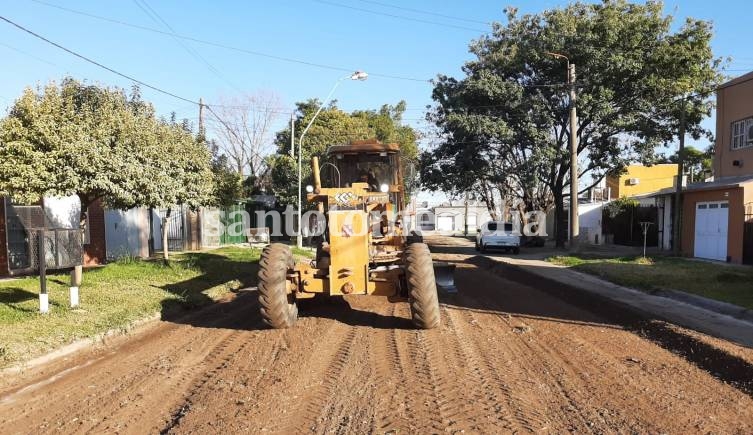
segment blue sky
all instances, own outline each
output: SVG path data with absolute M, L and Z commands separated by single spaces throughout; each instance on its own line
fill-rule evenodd
M 407 122 L 424 130 L 423 109 L 430 101 L 431 86 L 427 82 L 381 77 L 377 74 L 429 80 L 439 73 L 459 76 L 462 63 L 469 59 L 467 44 L 487 28 L 482 22 L 503 19 L 502 8 L 515 2 L 480 1 L 317 0 L 219 1 L 210 2 L 145 0 L 178 34 L 273 55 L 352 70 L 361 69 L 372 74 L 367 82 L 344 82 L 334 95 L 343 109 L 372 109 L 404 99 L 408 102 Z M 58 43 L 120 71 L 191 100 L 201 97 L 210 102 L 237 92 L 263 90 L 277 92 L 286 108 L 292 108 L 295 101 L 323 96 L 345 72 L 257 56 L 193 42 L 185 42 L 204 57 L 218 73 L 190 55 L 170 35 L 162 35 L 74 14 L 29 0 L 1 0 L 2 15 Z M 0 21 L 0 51 L 3 61 L 0 70 L 0 108 L 8 107 L 25 86 L 42 83 L 70 74 L 74 77 L 127 88 L 131 82 L 100 69 L 32 37 Z M 753 26 L 749 26 L 753 6 L 748 1 L 667 1 L 666 10 L 681 19 L 687 16 L 712 20 L 717 31 L 713 44 L 717 55 L 734 57 L 729 74 L 738 75 L 753 69 Z M 48 3 L 141 26 L 163 29 L 133 1 L 43 0 Z M 153 102 L 161 115 L 176 111 L 180 118 L 197 119 L 197 107 L 144 88 L 144 97 Z M 534 12 L 566 3 L 551 1 L 518 1 L 521 13 Z M 389 5 L 446 15 L 457 19 L 399 9 Z

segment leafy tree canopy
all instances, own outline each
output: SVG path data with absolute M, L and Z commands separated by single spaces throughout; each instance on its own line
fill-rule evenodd
M 156 119 L 153 106 L 141 100 L 138 88 L 134 88 L 130 96 L 120 89 L 96 86 L 66 78 L 59 84 L 53 82 L 40 89 L 27 88 L 13 106 L 8 116 L 0 121 L 0 194 L 9 195 L 19 202 L 34 202 L 45 196 L 79 195 L 84 211 L 94 200 L 101 199 L 110 207 L 124 209 L 136 206 L 163 207 L 180 204 L 196 207 L 209 201 L 212 185 L 209 152 L 201 137 L 197 140 L 189 130 L 190 126 Z
M 605 0 L 595 4 L 579 2 L 534 14 L 519 16 L 514 8 L 507 9 L 507 24 L 495 24 L 493 33 L 471 43 L 470 50 L 476 58 L 463 66 L 465 77 L 461 79 L 440 75 L 435 82 L 433 97 L 438 104 L 429 116 L 443 134 L 443 140 L 436 148 L 422 156 L 422 179 L 428 187 L 453 192 L 472 190 L 488 197 L 513 197 L 522 199 L 529 208 L 548 208 L 554 201 L 559 223 L 563 223 L 566 192 L 569 182 L 569 103 L 565 60 L 548 54 L 552 52 L 567 56 L 577 67 L 578 152 L 581 169 L 579 176 L 597 173 L 597 183 L 605 172 L 618 170 L 633 161 L 654 161 L 654 149 L 673 140 L 677 135 L 681 110 L 680 97 L 687 96 L 685 110 L 688 134 L 696 138 L 711 134 L 701 127 L 701 120 L 710 114 L 711 104 L 708 97 L 722 78 L 718 71 L 722 61 L 714 56 L 711 49 L 712 23 L 688 18 L 679 28 L 673 26 L 673 17 L 663 14 L 663 4 L 652 0 L 638 5 L 624 0 Z M 564 231 L 558 231 L 558 241 L 564 241 Z

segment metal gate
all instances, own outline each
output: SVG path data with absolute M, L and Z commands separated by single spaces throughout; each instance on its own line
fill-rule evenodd
M 244 222 L 244 216 L 247 216 L 244 204 L 235 204 L 220 210 L 220 219 L 223 229 L 220 235 L 220 244 L 223 245 L 245 243 L 247 240 L 246 231 L 249 225 L 247 222 Z
M 185 217 L 185 211 L 183 207 L 177 207 L 179 208 L 170 209 L 170 214 L 167 220 L 167 234 L 168 250 L 173 252 L 178 251 L 184 251 L 186 244 Z M 158 227 L 159 233 L 152 237 L 159 240 L 160 247 L 162 243 L 162 226 L 164 217 L 167 215 L 168 209 L 162 209 L 158 211 L 159 223 Z M 152 231 L 154 231 L 154 227 L 152 227 Z
M 753 265 L 753 203 L 749 203 L 745 205 L 744 233 L 743 240 L 743 263 L 749 265 Z

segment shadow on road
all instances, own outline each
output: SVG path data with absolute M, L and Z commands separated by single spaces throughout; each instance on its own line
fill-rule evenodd
M 439 244 L 432 246 L 432 252 L 464 255 L 463 259 L 457 261 L 456 278 L 459 289 L 458 295 L 444 297 L 443 302 L 461 309 L 496 313 L 562 322 L 628 330 L 685 359 L 699 368 L 753 397 L 753 364 L 727 351 L 674 328 L 662 319 L 654 318 L 609 299 L 588 293 L 574 286 L 567 285 L 492 259 L 483 255 L 477 255 L 472 246 L 452 246 Z M 495 280 L 489 274 L 502 279 Z
M 678 355 L 717 378 L 732 385 L 753 397 L 753 365 L 741 358 L 673 328 L 660 319 L 651 318 L 607 299 L 588 294 L 578 289 L 475 254 L 472 246 L 433 246 L 433 252 L 458 254 L 456 277 L 459 294 L 440 296 L 441 302 L 453 308 L 605 328 L 627 329 Z M 194 256 L 195 265 L 202 271 L 202 275 L 162 288 L 179 296 L 180 301 L 168 300 L 163 303 L 162 318 L 167 321 L 200 327 L 251 330 L 269 329 L 261 320 L 257 295 L 255 289 L 239 291 L 236 296 L 216 303 L 204 293 L 209 289 L 235 279 L 245 288 L 256 284 L 257 263 L 239 261 L 201 252 Z M 299 302 L 299 317 L 330 319 L 353 326 L 381 329 L 413 329 L 410 319 L 379 314 L 369 310 L 368 303 L 359 300 L 360 296 L 344 298 L 303 300 Z

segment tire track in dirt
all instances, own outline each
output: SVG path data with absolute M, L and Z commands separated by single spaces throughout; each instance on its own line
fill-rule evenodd
M 512 338 L 510 343 L 522 360 L 528 360 L 531 374 L 527 376 L 550 389 L 551 393 L 541 397 L 555 397 L 548 407 L 553 426 L 570 430 L 601 433 L 625 430 L 636 433 L 687 432 L 725 432 L 724 427 L 729 428 L 729 422 L 709 415 L 726 415 L 735 405 L 735 391 L 674 355 L 629 331 L 609 324 L 592 315 L 589 321 L 569 323 L 552 318 L 519 317 L 503 313 L 505 306 L 503 299 L 469 289 L 462 297 L 467 299 L 459 303 L 470 306 L 483 306 L 485 310 L 469 310 L 473 319 L 487 331 L 495 324 L 503 324 L 504 335 Z M 657 409 L 687 417 L 656 420 Z M 534 288 L 518 287 L 520 293 L 535 294 Z M 744 417 L 737 426 L 739 431 L 750 426 Z M 505 281 L 495 277 L 489 277 L 502 285 Z M 671 373 L 667 373 L 669 367 L 674 367 Z M 688 390 L 698 394 L 687 395 Z M 693 384 L 685 380 L 696 379 Z M 720 396 L 721 390 L 729 390 Z M 489 355 L 498 353 L 490 350 Z
M 457 336 L 460 347 L 470 378 L 477 382 L 476 388 L 472 390 L 474 402 L 478 404 L 485 412 L 485 418 L 480 421 L 478 429 L 485 433 L 504 431 L 509 432 L 533 432 L 549 425 L 546 419 L 536 411 L 536 404 L 522 400 L 514 396 L 512 390 L 500 373 L 506 366 L 503 362 L 490 358 L 489 353 L 508 356 L 507 352 L 499 352 L 495 349 L 491 349 L 487 341 L 484 346 L 480 346 L 477 340 L 478 334 L 474 334 L 467 328 L 478 328 L 470 312 L 463 312 L 466 318 L 462 319 L 458 310 L 448 309 L 448 321 Z
M 216 380 L 218 375 L 236 363 L 238 358 L 251 343 L 247 338 L 245 331 L 233 331 L 224 335 L 223 339 L 216 345 L 201 364 L 204 369 L 202 374 L 198 378 L 191 381 L 179 405 L 173 408 L 169 422 L 158 431 L 162 433 L 168 433 L 180 424 L 181 420 L 191 411 L 195 404 L 200 402 L 196 397 L 202 389 L 206 388 L 211 382 Z M 259 321 L 256 326 L 261 326 L 263 322 Z
M 35 376 L 45 379 L 55 375 L 55 368 L 65 373 L 38 391 L 17 386 L 13 393 L 6 394 L 0 407 L 0 414 L 9 418 L 3 418 L 3 430 L 25 432 L 32 426 L 41 430 L 84 431 L 119 430 L 158 430 L 173 404 L 178 401 L 182 392 L 199 372 L 203 359 L 223 337 L 210 328 L 195 328 L 188 325 L 165 323 L 136 336 L 109 351 L 93 350 L 74 357 L 64 364 L 57 366 L 52 364 Z M 219 305 L 210 311 L 210 315 L 228 309 L 227 313 L 211 320 L 216 323 L 226 322 L 229 316 L 232 322 L 244 310 L 236 305 L 226 306 Z M 203 318 L 208 313 L 198 313 L 196 317 Z
M 342 325 L 342 332 L 335 342 L 330 342 L 332 347 L 336 349 L 333 353 L 319 355 L 313 368 L 317 373 L 316 377 L 322 380 L 321 385 L 317 386 L 310 396 L 304 398 L 305 407 L 301 415 L 286 428 L 284 432 L 291 433 L 299 433 L 306 431 L 317 433 L 325 432 L 322 428 L 331 417 L 338 400 L 342 400 L 345 392 L 354 393 L 348 389 L 340 390 L 340 383 L 347 370 L 353 370 L 349 367 L 350 357 L 354 351 L 354 345 L 361 334 L 358 328 L 349 327 Z
M 516 391 L 526 391 L 522 381 L 528 380 L 543 388 L 542 396 L 547 398 L 548 404 L 536 403 L 522 403 L 516 410 L 518 418 L 523 420 L 532 417 L 545 428 L 551 425 L 577 431 L 594 432 L 596 422 L 603 423 L 600 415 L 589 406 L 585 406 L 590 400 L 582 394 L 586 386 L 573 383 L 580 377 L 571 365 L 578 363 L 571 358 L 564 359 L 551 352 L 550 346 L 541 343 L 537 340 L 535 330 L 531 330 L 530 325 L 510 314 L 500 314 L 504 309 L 497 300 L 486 295 L 478 299 L 472 290 L 462 296 L 470 306 L 487 306 L 487 313 L 474 310 L 463 310 L 471 323 L 484 326 L 480 329 L 479 334 L 488 336 L 490 331 L 497 331 L 494 336 L 489 336 L 490 343 L 496 344 L 503 343 L 507 349 L 503 352 L 487 348 L 482 354 L 489 367 L 504 367 L 509 370 L 504 378 L 516 380 L 517 385 L 510 386 Z M 509 365 L 497 360 L 498 356 L 506 354 L 515 359 Z M 492 370 L 491 374 L 504 381 L 496 371 Z M 536 410 L 546 407 L 546 413 Z M 525 361 L 525 366 L 516 362 Z M 491 275 L 491 279 L 499 280 Z
M 405 375 L 403 356 L 399 353 L 397 331 L 394 327 L 383 334 L 378 334 L 373 338 L 376 342 L 370 355 L 370 363 L 374 368 L 374 380 L 377 400 L 376 405 L 377 413 L 375 421 L 371 428 L 371 433 L 409 433 L 414 432 L 415 428 L 411 417 L 414 412 L 407 388 L 408 380 Z M 398 303 L 392 303 L 387 315 L 398 319 Z
M 475 424 L 474 416 L 478 413 L 474 403 L 465 399 L 468 395 L 468 386 L 470 381 L 464 368 L 465 364 L 459 352 L 460 344 L 449 323 L 446 308 L 442 306 L 440 310 L 443 324 L 441 328 L 433 330 L 400 331 L 402 337 L 400 349 L 407 355 L 406 370 L 410 379 L 409 385 L 414 386 L 409 397 L 417 404 L 413 407 L 417 411 L 413 417 L 419 433 L 438 432 L 453 432 L 473 429 Z

